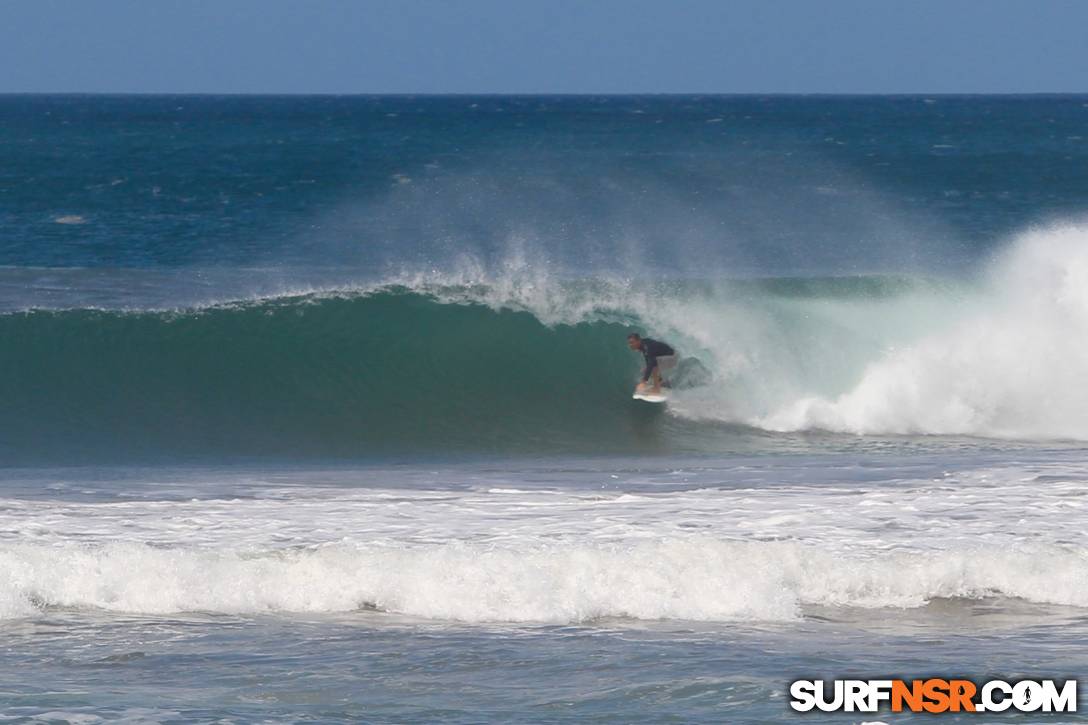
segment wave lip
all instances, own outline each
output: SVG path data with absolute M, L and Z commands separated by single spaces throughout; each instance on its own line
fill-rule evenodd
M 417 547 L 334 545 L 284 551 L 220 550 L 153 547 L 134 543 L 87 546 L 6 545 L 0 551 L 0 618 L 31 616 L 44 607 L 71 607 L 146 614 L 166 614 L 197 611 L 231 613 L 345 612 L 374 609 L 429 619 L 469 622 L 581 622 L 604 618 L 728 621 L 786 621 L 800 618 L 804 606 L 919 608 L 934 598 L 1016 597 L 1035 602 L 1088 608 L 1088 551 L 1054 546 L 999 550 L 987 546 L 935 552 L 842 553 L 788 542 L 736 542 L 699 537 L 597 545 L 568 542 L 500 547 L 461 543 Z

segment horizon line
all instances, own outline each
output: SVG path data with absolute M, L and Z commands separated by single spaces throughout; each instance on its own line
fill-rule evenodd
M 132 96 L 155 97 L 185 96 L 224 97 L 474 97 L 609 97 L 623 98 L 644 97 L 899 97 L 956 97 L 1001 96 L 1012 97 L 1035 96 L 1088 96 L 1088 90 L 1080 91 L 941 91 L 937 92 L 915 91 L 880 92 L 773 91 L 711 92 L 689 91 L 639 92 L 493 92 L 436 92 L 428 91 L 420 92 L 398 91 L 393 92 L 271 91 L 51 91 L 0 91 L 0 96 Z

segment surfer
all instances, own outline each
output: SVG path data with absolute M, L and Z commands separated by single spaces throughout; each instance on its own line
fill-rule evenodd
M 632 332 L 627 338 L 627 344 L 630 349 L 639 351 L 644 355 L 645 364 L 640 382 L 636 388 L 636 393 L 648 393 L 656 395 L 660 394 L 662 385 L 668 387 L 668 383 L 662 379 L 661 372 L 672 368 L 676 365 L 677 357 L 674 349 L 666 343 L 649 338 L 642 338 L 639 333 Z M 647 389 L 652 377 L 653 383 L 652 388 Z

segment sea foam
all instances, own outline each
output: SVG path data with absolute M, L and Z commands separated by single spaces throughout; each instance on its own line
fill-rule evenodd
M 752 421 L 761 426 L 775 430 L 824 429 L 860 433 L 964 434 L 1007 438 L 1088 439 L 1088 388 L 1082 382 L 1088 366 L 1088 227 L 1068 225 L 1036 230 L 1023 235 L 990 267 L 981 290 L 969 303 L 947 309 L 948 320 L 939 331 L 909 340 L 868 363 L 856 384 L 838 396 L 804 395 Z
M 291 612 L 344 612 L 373 609 L 431 619 L 473 622 L 581 622 L 605 617 L 726 621 L 778 621 L 799 618 L 804 606 L 918 607 L 937 597 L 977 598 L 1001 595 L 1054 604 L 1088 607 L 1088 555 L 1083 551 L 1048 546 L 999 551 L 968 547 L 958 551 L 847 556 L 793 543 L 724 541 L 698 537 L 615 545 L 542 543 L 517 547 L 455 543 L 418 547 L 333 545 L 285 551 L 167 549 L 132 543 L 85 546 L 7 545 L 0 552 L 0 617 L 25 617 L 44 607 L 84 608 L 150 614 L 203 611 L 230 613 Z

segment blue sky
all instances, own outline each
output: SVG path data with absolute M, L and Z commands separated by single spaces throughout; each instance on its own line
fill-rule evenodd
M 0 0 L 0 92 L 413 93 L 836 93 L 1088 92 L 1088 1 L 1055 0 L 383 0 Z

